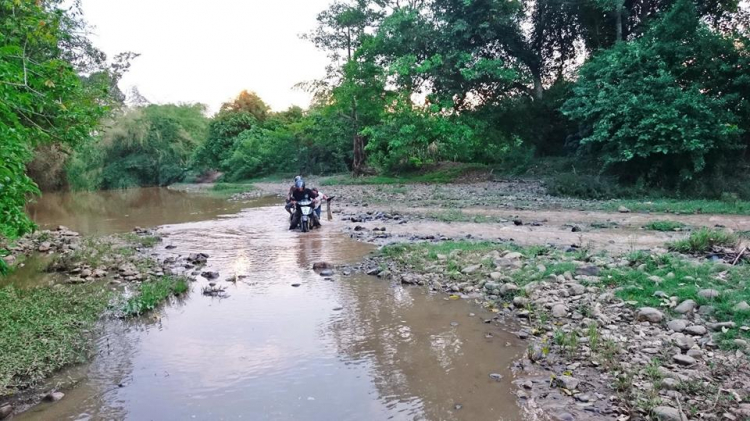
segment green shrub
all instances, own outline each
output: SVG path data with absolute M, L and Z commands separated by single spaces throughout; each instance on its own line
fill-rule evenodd
M 668 243 L 668 249 L 674 251 L 685 254 L 703 254 L 711 252 L 716 247 L 737 247 L 739 240 L 737 235 L 724 231 L 703 228 L 690 234 L 688 238 Z
M 664 220 L 660 221 L 652 221 L 642 227 L 647 230 L 660 231 L 675 231 L 685 229 L 687 225 L 677 221 L 673 221 Z
M 173 296 L 179 296 L 185 293 L 189 290 L 188 281 L 182 277 L 165 276 L 159 279 L 152 279 L 142 283 L 139 287 L 138 292 L 132 297 L 128 299 L 124 306 L 122 311 L 125 316 L 137 316 L 154 309 L 161 303 Z

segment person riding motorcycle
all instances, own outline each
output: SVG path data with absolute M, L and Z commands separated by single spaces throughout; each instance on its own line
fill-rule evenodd
M 294 190 L 291 193 L 291 200 L 290 202 L 295 209 L 289 230 L 295 229 L 298 225 L 300 221 L 301 213 L 300 209 L 296 206 L 298 202 L 305 200 L 313 200 L 317 198 L 317 193 L 305 187 L 304 181 L 301 178 L 296 181 Z M 317 216 L 313 211 L 313 224 L 315 227 L 319 227 L 320 223 Z
M 285 209 L 292 217 L 293 213 L 292 210 L 294 206 L 291 202 L 292 202 L 292 195 L 294 191 L 296 188 L 296 184 L 303 179 L 299 175 L 294 178 L 294 182 L 290 188 L 287 196 L 286 201 Z

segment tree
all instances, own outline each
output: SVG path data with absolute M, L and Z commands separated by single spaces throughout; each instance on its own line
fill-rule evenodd
M 746 39 L 739 42 L 715 32 L 701 22 L 690 0 L 679 0 L 672 9 L 641 38 L 627 43 L 620 43 L 613 48 L 597 55 L 582 68 L 572 98 L 565 103 L 563 111 L 581 124 L 582 149 L 599 158 L 605 170 L 614 171 L 626 179 L 641 178 L 651 184 L 662 184 L 672 188 L 731 160 L 730 156 L 747 147 L 747 131 L 750 127 L 749 109 L 750 78 L 745 71 L 750 65 Z
M 244 90 L 232 101 L 222 104 L 220 112 L 227 113 L 246 113 L 252 116 L 257 122 L 263 122 L 266 118 L 270 108 L 256 93 Z
M 104 54 L 93 48 L 81 33 L 84 24 L 77 12 L 62 8 L 63 0 L 31 1 L 0 0 L 0 138 L 2 142 L 0 149 L 0 237 L 13 238 L 32 230 L 33 225 L 24 212 L 26 197 L 30 194 L 38 193 L 38 189 L 25 173 L 25 163 L 32 158 L 32 151 L 38 144 L 55 142 L 62 144 L 74 145 L 89 137 L 99 120 L 107 111 L 108 85 L 100 83 L 83 83 L 77 71 L 85 68 L 92 72 L 106 68 Z

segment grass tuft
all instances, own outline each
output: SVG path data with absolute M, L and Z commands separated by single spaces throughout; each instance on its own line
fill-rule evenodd
M 660 231 L 675 231 L 684 230 L 687 226 L 681 222 L 675 221 L 663 220 L 658 221 L 652 221 L 642 227 L 647 230 Z
M 189 288 L 186 278 L 180 277 L 167 276 L 162 278 L 150 280 L 141 284 L 137 294 L 127 300 L 123 308 L 123 312 L 124 316 L 137 316 L 154 309 L 161 303 L 173 296 L 179 296 L 187 292 Z
M 688 238 L 669 243 L 667 245 L 669 250 L 685 254 L 703 254 L 711 252 L 716 247 L 724 247 L 735 248 L 739 243 L 739 237 L 726 231 L 714 230 L 704 228 L 691 233 Z

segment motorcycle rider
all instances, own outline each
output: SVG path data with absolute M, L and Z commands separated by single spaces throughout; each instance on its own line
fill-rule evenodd
M 312 200 L 317 198 L 317 193 L 305 187 L 304 180 L 300 179 L 296 181 L 294 190 L 291 193 L 291 206 L 296 208 L 292 218 L 291 224 L 289 229 L 292 230 L 296 228 L 300 221 L 301 214 L 300 210 L 296 206 L 297 202 L 305 200 Z M 317 227 L 321 225 L 314 212 L 313 215 L 313 225 Z
M 292 208 L 294 207 L 291 202 L 292 202 L 292 195 L 296 187 L 297 182 L 303 179 L 300 175 L 299 175 L 294 178 L 294 183 L 290 187 L 286 200 L 285 210 L 292 216 Z

